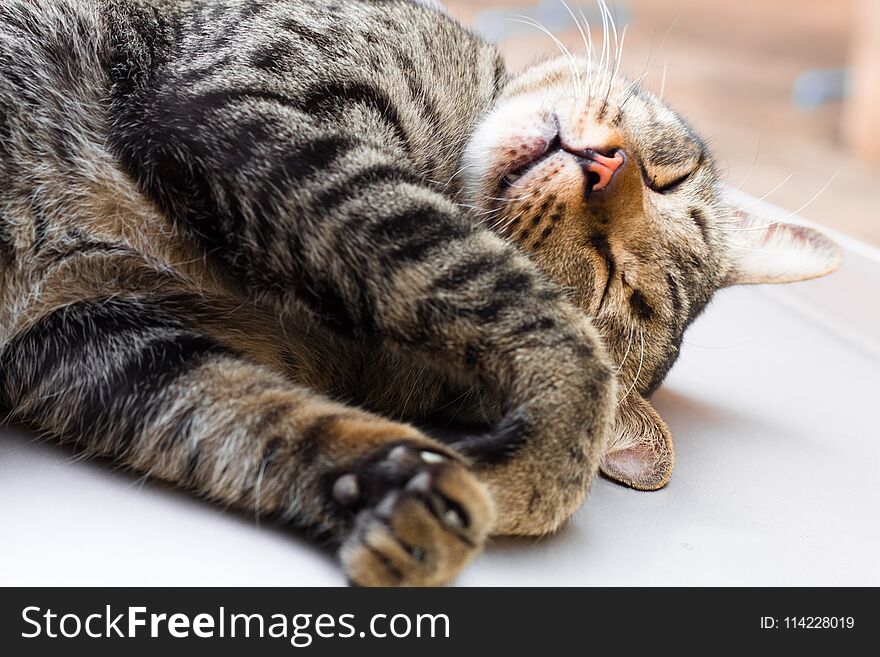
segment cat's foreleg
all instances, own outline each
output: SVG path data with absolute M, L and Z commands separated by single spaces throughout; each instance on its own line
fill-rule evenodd
M 349 579 L 360 585 L 445 584 L 481 549 L 493 522 L 492 505 L 486 492 L 455 453 L 406 424 L 396 423 L 333 401 L 293 384 L 269 368 L 252 362 L 187 323 L 207 303 L 197 295 L 168 298 L 121 293 L 113 298 L 69 303 L 44 315 L 23 329 L 0 351 L 0 394 L 13 419 L 74 444 L 85 453 L 104 456 L 245 513 L 273 516 L 314 530 L 337 544 Z
M 498 505 L 498 532 L 537 534 L 555 529 L 581 504 L 610 434 L 615 380 L 606 352 L 588 318 L 563 300 L 561 292 L 526 257 L 425 182 L 403 150 L 308 115 L 308 109 L 292 109 L 293 103 L 255 90 L 190 97 L 167 90 L 127 121 L 121 140 L 130 142 L 129 166 L 170 217 L 193 228 L 205 247 L 253 300 L 287 314 L 308 311 L 325 329 L 385 348 L 414 352 L 438 367 L 475 378 L 503 401 L 504 420 L 490 434 L 469 440 L 463 448 L 483 472 Z M 158 157 L 142 150 L 146 142 L 176 144 Z M 187 122 L 159 121 L 159 116 L 188 116 Z M 256 149 L 251 131 L 257 124 L 263 137 Z M 160 131 L 146 138 L 142 130 Z M 177 174 L 188 170 L 190 179 Z

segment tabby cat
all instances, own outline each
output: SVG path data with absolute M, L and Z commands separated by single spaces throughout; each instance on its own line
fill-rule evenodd
M 652 94 L 617 75 L 609 48 L 600 57 L 550 60 L 511 78 L 496 50 L 432 5 L 404 0 L 2 0 L 0 21 L 0 397 L 12 420 L 92 454 L 165 480 L 222 504 L 303 526 L 337 547 L 348 579 L 361 585 L 448 583 L 493 534 L 538 535 L 554 531 L 579 506 L 597 470 L 638 489 L 664 486 L 674 461 L 669 431 L 647 401 L 678 356 L 683 332 L 718 288 L 734 283 L 793 281 L 830 272 L 840 260 L 836 246 L 813 230 L 755 219 L 726 205 L 706 146 L 686 123 Z M 455 420 L 469 430 L 429 437 L 430 428 Z

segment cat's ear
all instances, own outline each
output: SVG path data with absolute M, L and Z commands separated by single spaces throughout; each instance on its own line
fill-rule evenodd
M 631 392 L 618 406 L 612 439 L 600 466 L 602 473 L 613 480 L 639 490 L 657 490 L 667 484 L 674 466 L 674 450 L 670 431 L 651 404 L 635 392 Z
M 820 277 L 835 271 L 842 263 L 842 251 L 836 243 L 818 231 L 811 228 L 773 220 L 744 211 L 737 211 L 721 229 L 725 231 L 728 242 L 728 255 L 732 263 L 725 281 L 726 285 L 769 283 L 786 283 Z

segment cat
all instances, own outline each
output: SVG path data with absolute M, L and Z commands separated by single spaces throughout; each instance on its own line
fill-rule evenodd
M 436 585 L 449 583 L 494 534 L 539 535 L 554 531 L 579 507 L 597 471 L 641 490 L 664 486 L 674 463 L 670 433 L 648 400 L 678 356 L 683 333 L 718 289 L 732 284 L 800 280 L 831 272 L 841 260 L 837 246 L 816 231 L 752 216 L 725 203 L 711 155 L 692 128 L 656 96 L 618 75 L 607 57 L 554 58 L 511 76 L 497 51 L 433 4 L 399 0 L 4 0 L 0 12 L 0 398 L 13 422 L 227 506 L 291 522 L 336 547 L 347 579 L 356 585 Z M 449 439 L 424 428 L 454 420 L 472 428 Z

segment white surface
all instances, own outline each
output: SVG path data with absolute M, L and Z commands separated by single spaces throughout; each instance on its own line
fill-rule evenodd
M 498 540 L 459 578 L 461 585 L 880 585 L 880 431 L 877 426 L 880 397 L 880 258 L 873 249 L 844 239 L 849 251 L 842 271 L 829 278 L 777 288 L 742 288 L 723 291 L 686 336 L 682 357 L 654 401 L 674 433 L 678 465 L 666 490 L 641 494 L 598 479 L 584 507 L 560 534 L 540 541 Z M 340 585 L 345 583 L 332 558 L 298 537 L 219 510 L 185 495 L 93 463 L 70 461 L 68 453 L 8 430 L 0 439 L 0 585 Z

